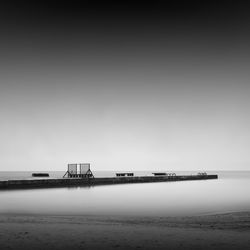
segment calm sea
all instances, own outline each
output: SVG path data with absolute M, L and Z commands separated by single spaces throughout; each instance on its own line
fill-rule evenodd
M 60 188 L 0 191 L 0 213 L 16 214 L 40 214 L 63 215 L 97 215 L 148 216 L 162 216 L 195 215 L 222 213 L 240 211 L 250 211 L 250 201 L 248 193 L 250 189 L 250 171 L 234 171 L 228 172 L 224 171 L 210 172 L 219 174 L 219 179 L 215 180 L 208 180 L 177 182 L 148 183 L 134 184 L 125 184 L 85 187 Z M 31 172 L 0 172 L 0 180 L 13 179 L 27 179 L 31 178 Z M 93 173 L 98 177 L 105 176 L 109 177 L 114 176 L 115 172 L 109 171 L 97 171 Z M 50 178 L 61 178 L 65 172 L 50 172 Z M 150 175 L 151 172 L 142 171 L 134 173 L 137 175 Z M 198 172 L 175 172 L 178 174 L 193 174 Z

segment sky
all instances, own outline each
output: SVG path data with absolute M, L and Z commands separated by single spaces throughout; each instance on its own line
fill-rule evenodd
M 7 2 L 2 4 L 0 15 L 0 110 L 1 117 L 0 130 L 0 171 L 66 170 L 67 164 L 89 162 L 93 170 L 246 170 L 250 170 L 249 150 L 250 146 L 250 78 L 249 74 L 250 66 L 250 7 L 243 2 L 223 1 L 219 4 L 214 1 L 190 1 L 167 4 L 163 1 L 140 2 L 128 1 L 106 1 L 101 4 L 96 1 L 50 3 L 38 2 L 31 4 Z

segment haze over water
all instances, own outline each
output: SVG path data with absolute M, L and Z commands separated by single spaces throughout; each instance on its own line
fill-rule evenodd
M 190 181 L 178 182 L 149 183 L 109 185 L 86 187 L 59 188 L 41 189 L 0 191 L 0 201 L 1 199 L 0 213 L 15 214 L 32 214 L 67 215 L 106 215 L 113 216 L 117 215 L 122 216 L 167 216 L 190 215 L 195 215 L 246 211 L 250 211 L 250 201 L 247 192 L 250 188 L 250 172 L 245 171 L 233 172 L 218 172 L 220 178 L 216 180 Z M 104 174 L 99 172 L 99 176 Z

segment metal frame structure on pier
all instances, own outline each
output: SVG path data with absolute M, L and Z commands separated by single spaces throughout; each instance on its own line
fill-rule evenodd
M 69 178 L 94 178 L 94 176 L 91 170 L 90 169 L 90 163 L 78 163 L 80 164 L 75 163 L 73 164 L 68 164 L 68 169 L 66 173 L 65 173 L 63 177 L 64 179 L 66 175 Z

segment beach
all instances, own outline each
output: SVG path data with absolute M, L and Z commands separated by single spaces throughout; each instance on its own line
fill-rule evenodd
M 0 214 L 0 243 L 1 249 L 107 249 L 248 249 L 250 242 L 249 234 L 250 230 L 250 212 L 234 212 L 236 213 L 219 214 L 199 216 L 171 217 L 158 217 L 98 216 L 77 215 L 71 216 L 6 214 Z

